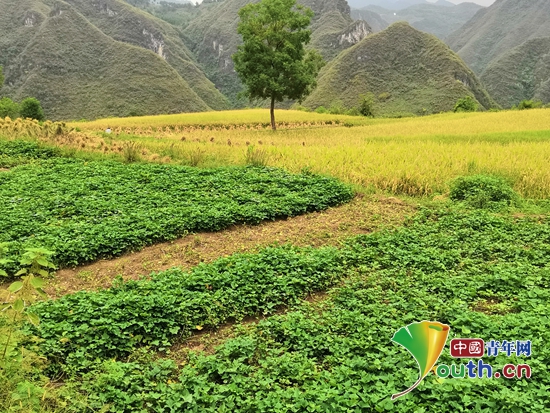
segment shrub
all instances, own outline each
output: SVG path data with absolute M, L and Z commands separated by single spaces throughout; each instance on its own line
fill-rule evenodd
M 0 99 L 0 119 L 8 117 L 15 120 L 19 115 L 20 109 L 18 104 L 9 98 L 5 97 L 5 98 Z
M 349 116 L 361 116 L 361 114 L 358 107 L 357 109 L 356 107 L 354 108 L 352 108 L 346 111 L 345 114 Z
M 504 179 L 497 177 L 485 175 L 472 175 L 474 176 L 459 177 L 452 183 L 451 187 L 450 198 L 455 201 L 464 201 L 474 207 L 479 208 L 489 208 L 496 203 L 509 205 L 519 199 L 517 194 Z
M 388 100 L 391 96 L 392 95 L 388 92 L 382 92 L 378 97 L 378 98 L 380 101 L 384 101 Z
M 123 158 L 126 163 L 132 163 L 136 162 L 140 160 L 140 154 L 142 147 L 138 142 L 132 141 L 128 141 L 123 144 Z
M 360 96 L 359 110 L 360 114 L 366 117 L 374 117 L 374 96 L 372 93 L 368 93 Z
M 41 121 L 45 119 L 44 113 L 40 103 L 36 98 L 26 98 L 21 102 L 20 107 L 20 116 L 23 118 L 37 119 L 35 120 Z
M 521 110 L 542 108 L 543 104 L 541 101 L 526 100 L 523 100 L 518 104 L 517 109 Z
M 455 105 L 454 110 L 454 112 L 476 112 L 478 109 L 478 105 L 477 101 L 470 96 L 466 96 L 466 97 L 459 99 Z
M 303 106 L 299 104 L 294 104 L 291 109 L 305 112 L 309 112 L 311 111 L 310 108 Z
M 320 106 L 314 110 L 316 111 L 314 112 L 321 114 L 329 113 L 328 112 L 328 111 L 324 106 Z
M 268 158 L 269 160 L 269 155 L 266 150 L 262 149 L 257 149 L 253 146 L 249 146 L 247 149 L 246 156 L 245 160 L 247 165 L 250 165 L 258 167 L 263 167 L 267 166 Z
M 340 115 L 345 113 L 346 111 L 345 106 L 344 108 L 343 102 L 338 100 L 338 101 L 333 102 L 328 110 L 330 114 Z

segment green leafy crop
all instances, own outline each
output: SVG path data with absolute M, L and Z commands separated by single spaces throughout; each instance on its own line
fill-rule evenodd
M 76 381 L 75 388 L 87 395 L 86 405 L 73 405 L 74 411 L 91 412 L 103 407 L 112 412 L 152 412 L 175 411 L 198 412 L 384 412 L 537 412 L 550 410 L 548 366 L 550 362 L 550 266 L 550 220 L 499 216 L 480 210 L 463 213 L 450 211 L 423 211 L 403 228 L 359 237 L 349 242 L 339 253 L 326 254 L 323 259 L 340 263 L 354 273 L 342 284 L 330 292 L 328 301 L 321 305 L 306 305 L 294 311 L 268 318 L 220 346 L 214 354 L 192 354 L 179 366 L 168 360 L 139 362 L 105 361 L 95 370 Z M 405 349 L 390 342 L 394 334 L 404 326 L 421 320 L 436 320 L 451 327 L 449 337 L 480 337 L 486 340 L 533 340 L 533 354 L 530 358 L 502 355 L 489 361 L 498 369 L 507 363 L 529 363 L 534 371 L 531 379 L 497 380 L 448 379 L 439 380 L 430 373 L 414 391 L 393 402 L 391 395 L 413 384 L 418 377 L 418 366 Z M 66 317 L 58 330 L 76 328 L 78 321 L 72 322 L 66 306 Z M 446 346 L 439 363 L 452 363 Z M 262 266 L 250 266 L 250 275 L 261 271 Z M 312 257 L 319 253 L 312 249 L 302 252 Z M 235 290 L 249 291 L 240 283 Z M 99 335 L 88 329 L 80 333 Z M 282 261 L 281 268 L 289 266 Z
M 0 175 L 0 242 L 10 242 L 10 253 L 16 256 L 28 247 L 43 247 L 56 252 L 52 259 L 58 266 L 76 265 L 102 257 L 109 257 L 156 242 L 172 239 L 193 231 L 217 231 L 239 223 L 253 223 L 320 210 L 348 201 L 354 196 L 350 188 L 334 179 L 311 175 L 294 175 L 275 168 L 233 167 L 214 169 L 198 169 L 186 167 L 148 164 L 125 165 L 121 163 L 104 161 L 86 162 L 74 159 L 52 158 L 31 164 L 18 166 Z M 15 272 L 16 268 L 7 267 L 3 269 Z M 20 152 L 26 150 L 23 144 Z
M 344 271 L 343 262 L 337 249 L 331 248 L 315 249 L 307 248 L 279 247 L 266 249 L 257 254 L 239 254 L 197 267 L 190 273 L 175 269 L 152 275 L 152 279 L 128 282 L 103 291 L 95 292 L 81 292 L 36 305 L 33 309 L 41 319 L 41 326 L 37 334 L 44 339 L 43 350 L 53 360 L 65 362 L 72 368 L 88 367 L 88 363 L 98 358 L 105 358 L 126 356 L 138 346 L 148 345 L 158 348 L 167 347 L 176 336 L 188 336 L 199 329 L 218 326 L 230 320 L 239 320 L 247 316 L 261 314 L 273 314 L 280 306 L 295 304 L 309 293 L 325 289 L 341 277 Z

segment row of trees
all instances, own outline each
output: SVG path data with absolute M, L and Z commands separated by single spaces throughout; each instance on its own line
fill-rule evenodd
M 18 103 L 7 97 L 5 97 L 0 99 L 0 119 L 7 117 L 12 119 L 21 118 L 27 118 L 36 119 L 40 121 L 44 120 L 45 116 L 43 110 L 39 101 L 35 98 L 30 97 L 25 99 Z M 2 68 L 0 65 L 0 89 L 2 88 L 4 81 L 4 77 Z

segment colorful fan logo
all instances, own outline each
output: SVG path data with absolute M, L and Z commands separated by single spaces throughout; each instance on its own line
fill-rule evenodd
M 413 323 L 398 330 L 393 336 L 392 341 L 402 346 L 410 352 L 417 362 L 420 370 L 420 378 L 410 388 L 400 393 L 392 395 L 391 399 L 394 400 L 409 393 L 418 386 L 434 366 L 442 352 L 444 347 L 450 330 L 450 326 L 437 322 L 423 321 L 418 323 Z

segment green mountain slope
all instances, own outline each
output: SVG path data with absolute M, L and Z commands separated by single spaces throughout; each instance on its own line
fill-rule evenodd
M 394 24 L 382 32 L 369 36 L 356 45 L 345 51 L 322 70 L 317 87 L 304 103 L 307 107 L 327 106 L 336 101 L 341 101 L 348 107 L 357 105 L 361 94 L 371 92 L 376 96 L 375 115 L 380 116 L 407 113 L 425 114 L 452 110 L 457 100 L 467 95 L 473 97 L 485 108 L 493 107 L 494 103 L 471 70 L 443 43 L 434 36 L 418 31 L 406 23 L 400 22 Z
M 352 16 L 355 18 L 359 17 L 360 12 L 364 13 L 369 11 L 374 12 L 380 15 L 382 19 L 390 24 L 400 21 L 405 21 L 415 28 L 422 31 L 436 35 L 439 39 L 444 39 L 452 33 L 460 28 L 472 18 L 483 7 L 473 3 L 462 3 L 458 5 L 442 3 L 438 4 L 416 4 L 401 10 L 385 10 L 375 6 L 368 6 L 357 11 L 352 11 Z
M 192 50 L 211 80 L 215 83 L 217 87 L 235 102 L 237 93 L 243 89 L 233 68 L 232 56 L 235 52 L 240 41 L 240 37 L 237 33 L 237 27 L 239 22 L 238 11 L 245 5 L 256 0 L 227 0 L 211 5 L 185 28 L 184 33 Z M 345 0 L 301 0 L 300 3 L 312 9 L 315 14 L 312 24 L 312 39 L 311 46 L 319 49 L 327 60 L 331 59 L 344 49 L 356 43 L 372 32 L 366 23 L 353 21 L 350 16 L 350 8 Z
M 202 71 L 197 66 L 192 54 L 183 42 L 175 28 L 166 22 L 130 6 L 119 0 L 103 0 L 99 1 L 79 0 L 64 0 L 71 4 L 93 24 L 106 34 L 115 40 L 132 44 L 153 51 L 165 59 L 189 84 L 192 89 L 213 109 L 226 109 L 228 103 L 225 98 L 206 77 Z
M 168 113 L 205 110 L 225 107 L 226 100 L 193 62 L 190 53 L 170 26 L 118 0 L 85 1 L 81 0 L 0 0 L 0 62 L 5 68 L 6 80 L 2 93 L 18 99 L 31 95 L 41 99 L 48 118 L 57 119 L 70 119 L 141 114 Z
M 497 102 L 505 107 L 510 107 L 525 99 L 532 100 L 540 100 L 546 103 L 550 102 L 550 37 L 530 40 L 513 49 L 491 63 L 484 72 L 481 78 L 488 90 Z
M 498 58 L 511 49 L 531 39 L 543 37 L 550 37 L 550 0 L 498 0 L 488 8 L 481 10 L 466 24 L 447 38 L 447 42 L 477 74 L 481 74 L 493 60 Z

